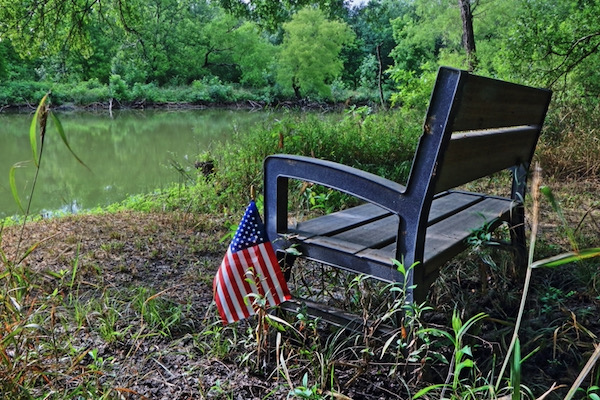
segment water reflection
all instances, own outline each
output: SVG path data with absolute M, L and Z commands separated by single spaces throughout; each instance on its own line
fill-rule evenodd
M 89 166 L 90 171 L 83 167 L 71 156 L 53 128 L 46 139 L 40 174 L 32 202 L 32 213 L 51 213 L 55 210 L 74 212 L 123 200 L 130 194 L 145 193 L 185 179 L 174 165 L 196 174 L 193 165 L 199 155 L 210 150 L 215 142 L 227 140 L 237 128 L 241 131 L 270 117 L 267 113 L 225 110 L 187 110 L 183 111 L 129 111 L 113 112 L 113 119 L 106 113 L 72 113 L 58 114 L 74 152 Z M 32 158 L 28 134 L 32 115 L 22 114 L 0 114 L 0 218 L 20 212 L 11 195 L 8 176 L 11 166 L 18 162 Z M 33 162 L 26 167 L 17 169 L 16 180 L 22 203 L 26 204 L 34 172 Z

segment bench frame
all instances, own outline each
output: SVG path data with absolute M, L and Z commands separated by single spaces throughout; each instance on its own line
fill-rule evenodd
M 517 260 L 523 266 L 526 258 L 526 244 L 523 202 L 526 190 L 527 175 L 551 97 L 550 90 L 533 88 L 474 75 L 465 71 L 442 67 L 439 71 L 408 181 L 404 186 L 373 174 L 334 162 L 307 157 L 281 154 L 267 157 L 264 162 L 264 211 L 267 230 L 284 270 L 288 274 L 295 258 L 285 250 L 293 245 L 306 258 L 389 282 L 406 282 L 410 299 L 423 300 L 431 283 L 435 280 L 442 265 L 467 248 L 466 239 L 473 230 L 485 228 L 493 230 L 503 223 L 509 224 L 512 246 L 518 255 Z M 288 226 L 288 179 L 312 182 L 344 192 L 365 201 L 364 205 L 324 216 L 293 226 Z M 505 169 L 511 169 L 513 178 L 510 198 L 450 189 Z M 415 265 L 405 278 L 393 265 L 392 258 L 401 261 L 406 268 Z M 470 231 L 460 231 L 462 226 Z

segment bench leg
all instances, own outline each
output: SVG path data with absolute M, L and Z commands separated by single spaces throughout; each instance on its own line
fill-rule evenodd
M 527 268 L 528 258 L 524 217 L 524 208 L 520 207 L 515 210 L 510 229 L 511 243 L 515 252 L 515 263 L 517 276 L 521 276 L 525 274 Z

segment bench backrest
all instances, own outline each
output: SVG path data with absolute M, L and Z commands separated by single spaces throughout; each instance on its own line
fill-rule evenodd
M 441 67 L 432 95 L 421 138 L 407 187 L 407 192 L 415 191 L 417 196 L 426 197 L 511 167 L 529 168 L 551 97 L 551 90 L 539 89 L 470 74 L 465 71 Z
M 435 194 L 508 168 L 513 168 L 512 198 L 517 200 L 524 195 L 526 176 L 550 101 L 551 91 L 544 89 L 538 89 L 474 75 L 466 71 L 443 67 L 439 70 L 425 120 L 423 131 L 415 156 L 405 193 L 407 206 L 415 212 L 403 216 L 406 221 L 402 228 L 405 234 L 398 237 L 398 254 L 414 254 L 418 256 L 423 254 L 424 239 L 432 199 Z
M 451 188 L 511 167 L 523 165 L 528 166 L 531 161 L 550 100 L 550 91 L 514 84 L 473 75 L 467 75 L 454 119 L 447 129 L 453 133 L 443 157 L 443 164 L 436 185 L 436 192 Z

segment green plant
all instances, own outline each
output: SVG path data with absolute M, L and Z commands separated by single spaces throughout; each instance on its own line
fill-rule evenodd
M 464 340 L 468 330 L 476 324 L 487 317 L 483 312 L 469 318 L 464 324 L 455 308 L 452 317 L 452 328 L 453 334 L 437 328 L 425 328 L 419 332 L 424 333 L 432 334 L 436 336 L 444 337 L 450 341 L 453 351 L 453 355 L 449 363 L 449 372 L 445 383 L 428 386 L 415 394 L 412 399 L 420 398 L 433 390 L 441 389 L 440 398 L 444 398 L 444 394 L 446 390 L 451 390 L 451 398 L 462 399 L 483 391 L 490 391 L 491 385 L 485 385 L 477 387 L 471 387 L 461 376 L 462 371 L 469 371 L 477 367 L 472 359 L 473 355 L 471 345 L 465 344 Z
M 182 315 L 182 311 L 181 306 L 173 303 L 165 299 L 161 298 L 165 291 L 157 293 L 155 293 L 143 287 L 137 289 L 132 302 L 135 308 L 140 312 L 142 320 L 142 325 L 146 325 L 155 330 L 161 335 L 167 337 L 172 336 L 172 329 L 176 328 L 181 321 Z
M 308 380 L 308 375 L 309 374 L 305 373 L 302 379 L 302 383 L 291 390 L 288 395 L 288 398 L 298 398 L 303 399 L 318 400 L 323 398 L 320 393 L 321 391 L 316 383 L 310 386 L 309 387 Z
M 508 365 L 518 343 L 518 333 L 524 314 L 525 304 L 529 291 L 532 273 L 534 269 L 541 268 L 555 268 L 566 264 L 600 256 L 600 247 L 580 250 L 574 240 L 571 229 L 565 228 L 574 251 L 535 261 L 533 260 L 534 256 L 535 242 L 538 234 L 540 197 L 540 193 L 544 194 L 565 225 L 568 225 L 562 214 L 562 211 L 549 188 L 541 186 L 541 169 L 536 165 L 532 182 L 533 216 L 529 253 L 528 266 L 526 273 L 522 298 L 511 341 L 508 348 L 506 357 L 499 372 L 495 387 L 497 391 L 501 384 L 507 365 Z M 589 360 L 595 362 L 600 356 L 600 346 L 597 346 L 597 350 Z M 575 382 L 569 393 L 574 392 L 580 383 Z
M 542 305 L 541 312 L 547 314 L 552 312 L 565 303 L 565 301 L 576 294 L 576 291 L 571 290 L 566 293 L 561 289 L 549 286 L 543 294 L 539 298 Z
M 48 398 L 61 391 L 64 398 L 87 397 L 108 399 L 112 390 L 104 388 L 94 374 L 83 385 L 64 385 L 69 380 L 78 381 L 94 369 L 97 364 L 76 370 L 72 366 L 78 364 L 88 353 L 72 346 L 67 327 L 71 322 L 64 312 L 64 290 L 72 291 L 76 286 L 79 262 L 78 250 L 72 268 L 44 275 L 58 280 L 57 285 L 48 285 L 39 279 L 39 274 L 33 272 L 27 261 L 40 243 L 34 243 L 22 251 L 25 235 L 25 227 L 29 214 L 31 202 L 43 161 L 44 147 L 48 136 L 50 120 L 66 147 L 81 164 L 86 165 L 73 153 L 60 122 L 50 110 L 48 93 L 39 103 L 30 126 L 29 136 L 35 169 L 33 182 L 28 196 L 29 200 L 26 206 L 22 206 L 16 183 L 16 170 L 25 164 L 19 163 L 9 170 L 9 182 L 12 194 L 24 215 L 20 228 L 15 234 L 16 244 L 10 257 L 0 246 L 0 281 L 2 285 L 0 292 L 0 385 L 0 392 L 8 398 Z M 83 307 L 77 311 L 79 328 L 83 325 Z M 3 223 L 0 227 L 0 240 L 4 231 Z M 74 298 L 69 295 L 69 303 L 74 304 Z

